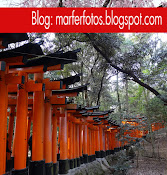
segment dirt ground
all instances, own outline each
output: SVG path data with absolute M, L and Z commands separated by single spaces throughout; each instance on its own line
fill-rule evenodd
M 136 155 L 139 153 L 138 160 L 138 168 L 137 166 L 137 155 L 132 161 L 132 162 L 134 161 L 135 162 L 131 164 L 132 168 L 128 171 L 127 175 L 167 175 L 167 136 L 165 128 L 155 132 L 155 155 L 152 154 L 153 150 L 150 141 L 150 139 L 146 139 L 147 141 L 142 142 L 142 147 L 135 151 Z

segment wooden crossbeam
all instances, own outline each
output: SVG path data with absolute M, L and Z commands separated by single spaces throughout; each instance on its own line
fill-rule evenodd
M 20 72 L 31 73 L 42 73 L 48 71 L 57 70 L 61 70 L 63 67 L 63 65 L 61 64 L 57 65 L 48 67 L 42 65 L 38 66 L 31 67 L 19 68 L 15 68 L 9 69 L 9 73 L 16 73 Z
M 19 56 L 17 57 L 3 58 L 2 60 L 0 57 L 0 61 L 5 61 L 8 66 L 17 65 L 24 65 L 24 60 L 23 56 Z
M 28 92 L 43 91 L 44 89 L 44 84 L 42 83 L 35 83 L 35 81 L 31 80 L 33 81 L 26 82 L 26 91 Z M 11 93 L 11 92 L 16 93 L 19 87 L 20 89 L 21 87 L 22 86 L 15 84 L 9 84 L 8 87 L 8 92 Z
M 16 76 L 13 74 L 6 74 L 5 77 L 6 84 L 13 84 L 18 85 L 16 84 L 21 84 L 22 80 L 24 77 L 22 76 Z M 16 91 L 17 91 L 17 90 L 16 89 Z
M 76 92 L 66 93 L 58 92 L 55 94 L 62 97 L 75 97 L 79 94 Z
M 65 105 L 66 101 L 65 97 L 61 98 L 59 98 L 56 96 L 52 96 L 50 100 L 50 103 L 53 105 Z M 10 96 L 8 96 L 8 103 L 9 107 L 11 105 L 16 105 L 17 103 L 17 99 Z M 28 99 L 28 105 L 33 105 L 33 99 Z
M 59 81 L 50 81 L 50 79 L 44 79 L 43 82 L 45 85 L 45 89 L 48 90 L 58 90 L 62 88 L 62 83 Z

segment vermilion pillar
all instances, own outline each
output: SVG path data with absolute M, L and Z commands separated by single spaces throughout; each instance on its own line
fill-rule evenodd
M 74 168 L 77 167 L 77 160 L 76 157 L 77 159 L 76 152 L 76 125 L 77 124 L 73 123 L 73 152 L 74 164 Z
M 71 120 L 69 123 L 69 134 L 70 138 L 69 145 L 69 153 L 70 165 L 70 169 L 73 169 L 74 167 L 74 152 L 73 154 L 74 150 L 73 148 L 74 146 L 74 141 L 73 136 L 74 138 L 73 129 L 73 124 Z
M 102 127 L 99 128 L 100 141 L 100 149 L 102 152 L 103 148 L 103 138 Z
M 94 146 L 93 149 L 94 147 L 93 151 L 94 156 L 95 154 L 96 149 L 95 140 L 95 130 L 93 130 L 93 139 Z
M 93 130 L 93 141 L 94 145 L 93 156 L 93 160 L 96 160 L 96 133 L 95 135 L 96 131 L 94 130 Z
M 28 119 L 27 124 L 27 140 L 29 140 L 30 136 L 31 125 L 32 119 L 32 111 L 29 111 L 28 113 L 28 117 L 27 121 Z M 27 156 L 28 154 L 28 149 L 29 145 L 27 145 Z
M 45 174 L 47 175 L 51 175 L 53 174 L 53 170 L 52 155 L 52 133 L 51 128 L 52 120 L 52 116 L 51 107 L 50 98 L 52 94 L 51 90 L 46 90 L 45 93 L 44 110 L 45 111 L 44 114 L 44 151 L 45 167 Z
M 80 161 L 79 150 L 80 147 L 79 142 L 79 126 L 77 123 L 76 128 L 76 151 L 77 163 L 77 167 L 81 166 L 80 165 Z
M 110 154 L 109 153 L 109 142 L 108 131 L 106 131 L 105 134 L 105 139 L 106 137 L 105 141 L 105 145 L 106 155 Z
M 88 163 L 88 136 L 87 138 L 88 134 L 88 127 L 85 123 L 83 133 L 83 163 Z
M 61 114 L 60 121 L 60 153 L 59 168 L 59 174 L 64 174 L 68 173 L 69 168 L 68 157 L 68 149 L 67 134 L 67 112 L 65 109 L 63 114 Z
M 22 75 L 22 83 L 18 85 L 17 100 L 17 109 L 16 118 L 15 143 L 15 150 L 14 169 L 12 172 L 12 174 L 17 174 L 21 173 L 25 175 L 28 175 L 28 169 L 26 168 L 27 152 L 27 123 L 28 105 L 28 93 L 26 92 L 26 88 L 27 76 L 25 73 L 23 77 Z
M 13 132 L 14 124 L 15 110 L 15 106 L 11 106 L 10 111 L 9 121 L 8 128 L 8 148 L 11 152 L 12 150 L 12 141 L 13 139 L 13 144 L 14 146 Z M 11 153 L 9 151 L 7 154 L 7 164 L 6 171 L 10 171 L 13 167 L 14 169 L 14 158 L 13 158 Z
M 111 142 L 112 140 L 111 145 L 112 150 L 114 150 L 114 148 L 116 148 L 115 135 L 115 133 L 113 129 L 111 132 Z
M 90 156 L 90 131 L 88 126 L 87 135 L 87 144 L 88 156 Z
M 82 164 L 82 156 L 83 142 L 83 132 L 82 128 L 83 128 L 81 124 L 79 126 L 79 151 L 80 161 Z
M 104 132 L 102 127 L 99 127 L 100 141 L 100 146 L 101 158 L 105 157 L 105 141 Z
M 96 158 L 101 158 L 100 149 L 100 143 L 99 130 L 95 131 L 95 139 L 96 151 L 95 149 Z
M 91 129 L 88 129 L 88 140 L 89 138 L 88 143 L 88 147 L 89 145 L 88 152 L 88 161 L 91 162 L 92 162 L 92 138 Z
M 105 149 L 107 152 L 107 132 L 104 132 L 105 138 Z
M 57 117 L 53 111 L 52 120 L 53 127 L 52 130 L 52 157 L 53 163 L 57 163 Z
M 102 134 L 103 138 L 102 137 L 103 140 L 103 149 L 105 152 L 105 134 L 104 129 L 102 130 L 103 136 Z
M 91 158 L 93 162 L 96 158 L 95 151 L 95 132 L 92 128 L 91 133 L 91 151 L 92 149 Z
M 67 136 L 68 138 L 67 137 L 68 147 L 68 159 L 70 159 L 70 128 L 71 130 L 70 126 L 70 122 L 68 121 L 67 125 L 68 125 L 67 129 L 68 128 Z M 69 114 L 68 113 L 68 115 L 69 115 Z
M 1 175 L 5 173 L 6 163 L 6 143 L 7 127 L 7 99 L 8 95 L 7 86 L 5 83 L 5 66 L 6 68 L 5 62 L 0 62 L 0 173 Z
M 111 142 L 112 144 L 111 137 L 111 130 L 109 133 L 109 144 L 110 154 L 112 153 L 111 149 L 112 151 Z
M 32 160 L 30 163 L 29 173 L 30 175 L 34 175 L 38 174 L 40 175 L 44 175 L 45 170 L 44 151 L 43 147 L 44 129 L 44 92 L 40 91 L 42 92 L 34 92 L 33 95 L 33 126 L 32 145 Z M 43 74 L 41 73 L 35 73 L 34 75 L 34 79 L 36 83 L 42 83 L 43 78 Z
M 53 107 L 52 122 L 52 127 L 53 125 L 52 132 L 52 154 L 53 168 L 53 173 L 54 175 L 58 174 L 58 170 L 57 155 L 57 117 L 54 109 Z
M 94 148 L 93 143 L 93 136 L 91 128 L 90 130 L 90 155 L 93 155 L 93 146 Z
M 71 120 L 69 123 L 70 131 L 69 129 L 70 139 L 69 145 L 70 143 L 69 147 L 70 153 L 69 158 L 71 159 L 75 158 L 73 156 L 73 143 L 74 145 L 73 140 L 73 124 Z

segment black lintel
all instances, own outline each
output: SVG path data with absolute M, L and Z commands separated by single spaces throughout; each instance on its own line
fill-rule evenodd
M 8 44 L 13 43 L 19 42 L 23 41 L 28 40 L 28 36 L 27 33 L 0 33 L 0 37 L 2 40 L 2 45 L 7 48 L 8 46 Z
M 18 47 L 14 49 L 9 50 L 2 52 L 0 52 L 0 59 L 5 59 L 5 58 L 7 59 L 8 58 L 22 56 L 26 57 L 28 59 L 30 57 L 37 57 L 39 55 L 43 55 L 43 52 L 39 44 L 33 43 L 27 43 L 29 44 L 25 44 L 22 46 Z
M 87 113 L 87 110 L 82 110 L 84 111 L 78 112 L 81 114 Z
M 52 91 L 52 95 L 62 94 L 61 93 L 63 94 L 68 93 L 66 94 L 70 93 L 73 93 L 78 92 L 76 93 L 83 92 L 85 90 L 87 90 L 87 86 L 88 84 L 81 86 L 68 89 L 54 90 Z
M 107 117 L 101 117 L 103 118 L 99 118 L 99 120 L 105 120 L 109 118 Z
M 79 73 L 81 74 L 78 74 L 74 76 L 68 77 L 63 79 L 53 80 L 56 81 L 62 81 L 63 83 L 64 84 L 68 86 L 69 85 L 71 85 L 75 83 L 80 81 L 80 76 L 83 74 Z
M 108 110 L 110 111 L 106 111 L 94 112 L 88 112 L 81 115 L 85 116 L 95 116 L 106 115 L 114 111 Z
M 99 109 L 99 106 L 93 106 L 91 107 L 85 107 L 82 109 L 88 110 L 92 110 Z
M 57 52 L 46 55 L 44 55 L 30 59 L 28 59 L 25 65 L 20 65 L 10 66 L 10 68 L 18 68 L 31 67 L 36 66 L 45 65 L 49 67 L 50 66 L 52 66 L 60 64 L 67 64 L 72 63 L 77 61 L 77 53 L 74 49 L 74 51 L 69 51 L 64 53 L 60 52 Z

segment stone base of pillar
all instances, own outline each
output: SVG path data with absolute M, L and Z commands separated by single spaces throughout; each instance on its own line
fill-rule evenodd
M 78 167 L 77 166 L 77 159 L 75 157 L 74 162 L 74 168 Z
M 88 161 L 89 163 L 94 161 L 94 155 L 90 155 L 89 157 L 88 155 Z
M 111 150 L 111 154 L 114 154 L 114 150 Z
M 83 156 L 80 156 L 80 161 L 82 165 L 83 163 Z
M 92 162 L 91 157 L 91 155 L 88 155 L 88 163 Z
M 14 157 L 11 157 L 11 169 L 15 168 L 14 167 Z
M 69 165 L 70 169 L 73 169 L 74 167 L 74 159 L 70 159 L 69 161 Z
M 59 160 L 59 174 L 67 174 L 69 169 L 69 160 L 67 159 L 65 160 Z
M 118 147 L 116 148 L 114 148 L 114 152 L 119 152 L 120 150 L 120 148 Z
M 106 156 L 108 156 L 108 150 L 104 151 L 106 152 Z
M 106 156 L 110 155 L 110 150 L 107 150 L 106 152 Z
M 28 168 L 24 168 L 26 169 L 17 170 L 13 169 L 12 171 L 12 175 L 28 175 Z
M 31 157 L 27 157 L 26 166 L 28 167 L 31 160 Z
M 80 158 L 77 158 L 77 167 L 80 167 L 81 163 Z
M 59 162 L 55 163 L 53 165 L 53 175 L 58 175 L 59 169 Z
M 101 153 L 101 158 L 107 157 L 106 156 L 106 152 L 102 150 L 100 151 Z
M 83 163 L 88 163 L 88 154 L 83 154 Z
M 95 151 L 96 157 L 97 158 L 101 158 L 101 152 L 99 151 Z
M 95 161 L 96 159 L 96 154 L 92 155 L 92 160 Z
M 6 163 L 6 172 L 7 172 L 13 169 L 14 167 L 14 161 L 12 160 L 7 160 Z
M 45 163 L 45 175 L 53 175 L 53 163 L 52 162 L 50 163 Z
M 39 161 L 30 161 L 29 166 L 29 175 L 37 175 L 37 174 L 41 175 L 45 175 L 45 161 L 43 160 Z
M 58 162 L 60 158 L 60 154 L 57 154 L 57 160 Z

